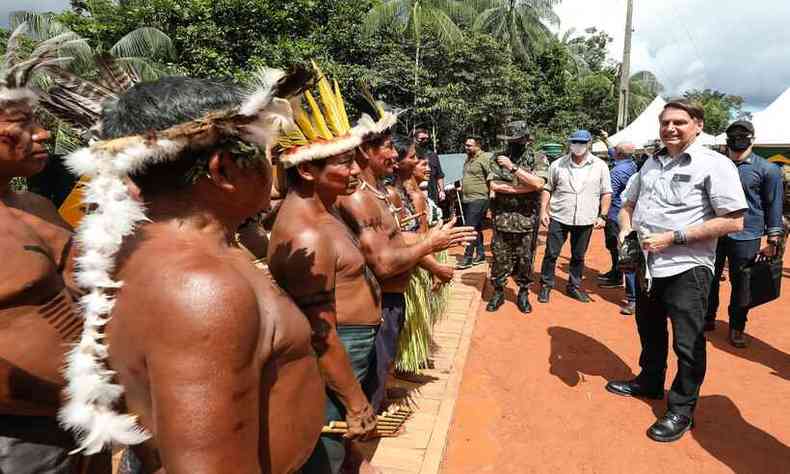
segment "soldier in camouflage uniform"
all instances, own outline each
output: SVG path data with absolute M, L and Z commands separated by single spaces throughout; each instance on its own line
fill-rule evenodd
M 532 271 L 538 233 L 541 191 L 547 176 L 548 163 L 544 157 L 537 158 L 530 148 L 531 141 L 525 121 L 517 121 L 507 124 L 507 135 L 498 135 L 499 139 L 507 142 L 507 149 L 498 155 L 492 164 L 488 179 L 494 197 L 491 201 L 491 210 L 493 214 L 494 232 L 491 248 L 493 255 L 493 264 L 491 268 L 491 278 L 495 291 L 487 306 L 487 311 L 495 311 L 504 303 L 504 289 L 508 276 L 512 276 L 519 287 L 517 306 L 524 313 L 529 313 L 532 309 L 528 297 L 528 285 L 532 280 Z

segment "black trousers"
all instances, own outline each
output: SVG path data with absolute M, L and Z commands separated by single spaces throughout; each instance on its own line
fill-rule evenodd
M 607 218 L 604 230 L 605 245 L 610 254 L 612 263 L 611 271 L 615 272 L 616 276 L 620 274 L 618 270 L 619 256 L 619 235 L 620 229 L 618 221 L 615 219 L 609 219 Z
M 565 225 L 551 218 L 549 226 L 545 252 L 541 270 L 541 284 L 553 288 L 555 284 L 555 277 L 556 261 L 566 240 L 570 234 L 571 250 L 571 255 L 568 287 L 580 288 L 584 266 L 584 260 L 589 244 L 593 228 L 593 225 L 579 226 Z
M 483 223 L 489 204 L 489 200 L 485 199 L 463 203 L 463 211 L 466 226 L 474 227 L 477 233 L 476 242 L 468 244 L 465 250 L 465 257 L 472 258 L 476 250 L 478 259 L 484 257 L 485 253 L 484 243 L 482 229 Z
M 719 303 L 720 280 L 724 268 L 725 260 L 729 262 L 729 277 L 732 288 L 730 303 L 728 309 L 730 329 L 742 331 L 746 328 L 748 310 L 735 305 L 733 296 L 743 284 L 743 275 L 739 269 L 744 265 L 752 261 L 760 250 L 760 239 L 748 240 L 735 240 L 725 236 L 718 240 L 716 256 L 715 270 L 710 293 L 706 320 L 715 321 Z
M 636 302 L 636 321 L 642 347 L 639 363 L 642 370 L 637 379 L 649 387 L 663 390 L 668 356 L 668 342 L 667 317 L 671 322 L 673 337 L 673 348 L 678 360 L 678 370 L 669 393 L 668 408 L 675 413 L 691 416 L 698 400 L 700 388 L 706 372 L 706 342 L 703 330 L 712 275 L 711 271 L 703 266 L 697 266 L 680 274 L 664 278 L 654 278 L 649 295 L 639 290 Z

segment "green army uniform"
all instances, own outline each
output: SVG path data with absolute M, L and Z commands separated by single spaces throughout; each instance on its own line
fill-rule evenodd
M 537 245 L 541 193 L 542 188 L 528 193 L 520 194 L 497 193 L 491 201 L 494 229 L 491 247 L 493 256 L 490 276 L 495 292 L 486 307 L 487 311 L 495 311 L 504 301 L 504 289 L 508 276 L 512 276 L 519 287 L 517 305 L 522 312 L 528 313 L 532 310 L 528 300 L 528 285 L 532 280 L 534 255 Z M 507 151 L 497 154 L 507 156 L 515 167 L 546 180 L 548 175 L 548 162 L 544 156 L 536 156 L 527 143 L 529 135 L 525 122 L 520 121 L 507 124 L 508 134 L 498 137 L 510 143 Z M 515 186 L 520 184 L 516 174 L 502 167 L 493 159 L 487 181 L 509 184 Z
M 525 194 L 508 194 L 498 193 L 491 201 L 491 209 L 493 214 L 494 232 L 491 247 L 494 259 L 491 269 L 491 279 L 495 288 L 502 288 L 506 285 L 507 277 L 511 275 L 520 288 L 525 288 L 532 280 L 532 271 L 538 233 L 541 189 Z M 530 149 L 526 148 L 520 157 L 510 157 L 513 164 L 543 179 L 547 179 L 548 167 L 547 161 L 536 157 Z M 513 174 L 493 161 L 489 175 L 489 181 L 497 181 L 517 186 L 518 180 Z

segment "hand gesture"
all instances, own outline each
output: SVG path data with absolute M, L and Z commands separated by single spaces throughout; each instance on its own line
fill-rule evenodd
M 473 227 L 454 227 L 456 220 L 455 216 L 442 226 L 431 230 L 428 237 L 432 245 L 432 252 L 436 252 L 444 250 L 454 246 L 473 241 L 476 239 L 476 233 Z
M 672 232 L 665 232 L 663 233 L 656 233 L 650 234 L 641 240 L 642 248 L 647 251 L 653 253 L 659 252 L 673 244 L 674 237 Z
M 508 157 L 500 155 L 501 156 L 497 156 L 496 160 L 499 165 L 500 166 L 505 169 L 511 172 L 514 168 L 514 166 L 512 162 Z
M 433 276 L 437 279 L 442 283 L 446 283 L 452 280 L 454 273 L 454 267 L 449 265 L 441 265 L 433 272 Z
M 549 213 L 544 213 L 540 215 L 540 222 L 542 226 L 548 228 L 548 227 L 550 223 L 550 218 L 548 214 Z
M 599 229 L 605 227 L 606 222 L 605 221 L 602 217 L 598 217 L 595 222 L 594 224 L 594 228 L 597 229 Z
M 779 242 L 776 240 L 772 240 L 764 239 L 760 249 L 759 254 L 764 257 L 769 258 L 774 257 L 778 254 L 779 246 Z
M 442 189 L 441 188 L 438 192 L 438 199 L 440 202 L 445 200 L 446 198 L 446 194 L 444 190 Z
M 346 415 L 347 431 L 343 436 L 345 438 L 352 439 L 363 438 L 375 431 L 377 420 L 375 413 L 369 403 L 366 403 L 359 411 L 349 410 Z

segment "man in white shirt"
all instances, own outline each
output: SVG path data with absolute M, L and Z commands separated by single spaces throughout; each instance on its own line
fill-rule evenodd
M 694 142 L 703 128 L 704 110 L 698 105 L 679 99 L 668 102 L 660 116 L 660 136 L 666 147 L 647 160 L 628 188 L 619 217 L 621 242 L 633 229 L 638 232 L 643 250 L 648 253 L 646 261 L 649 281 L 640 287 L 636 303 L 636 321 L 642 347 L 639 363 L 642 371 L 634 380 L 609 382 L 605 389 L 619 395 L 663 399 L 669 340 L 666 318 L 672 322 L 673 347 L 678 359 L 678 370 L 668 395 L 668 411 L 648 429 L 647 434 L 653 440 L 663 442 L 675 441 L 693 426 L 693 415 L 706 370 L 706 343 L 703 330 L 713 274 L 717 240 L 721 236 L 740 231 L 743 227 L 743 217 L 747 204 L 736 167 L 728 158 Z
M 567 290 L 567 295 L 584 303 L 591 301 L 589 297 L 581 288 L 581 283 L 585 256 L 593 229 L 604 227 L 610 203 L 612 191 L 609 170 L 605 162 L 591 154 L 589 145 L 593 136 L 586 130 L 578 130 L 569 137 L 571 152 L 550 164 L 547 181 L 542 192 L 540 220 L 542 225 L 548 228 L 548 234 L 541 272 L 541 287 L 538 300 L 542 303 L 548 303 L 550 291 L 555 286 L 555 273 L 556 261 L 565 242 L 570 234 L 571 246 L 571 257 Z

